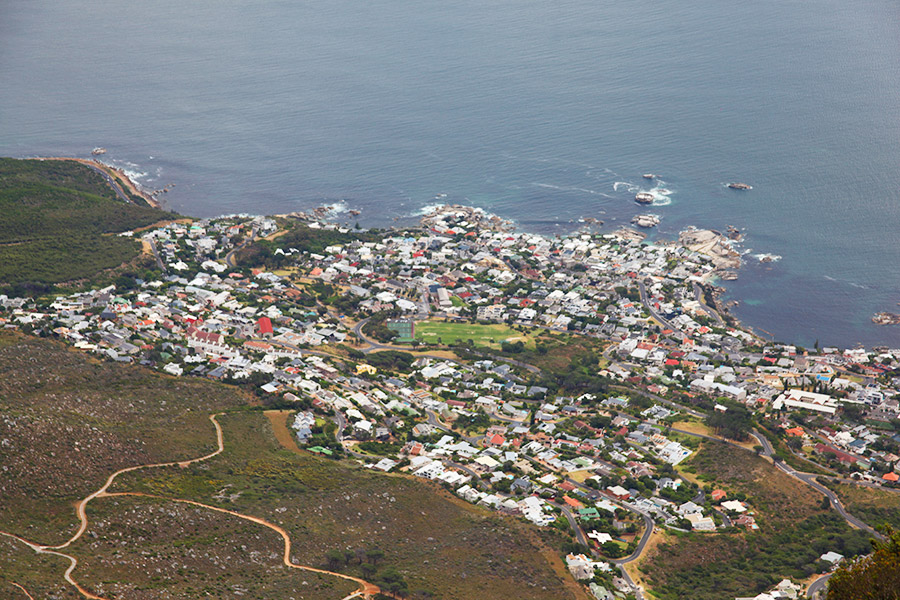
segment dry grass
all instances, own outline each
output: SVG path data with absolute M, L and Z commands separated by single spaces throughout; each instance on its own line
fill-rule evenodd
M 180 472 L 137 473 L 123 478 L 114 491 L 133 489 L 170 497 L 189 498 L 266 519 L 288 530 L 295 541 L 294 561 L 304 564 L 321 564 L 328 550 L 378 546 L 386 551 L 385 563 L 398 567 L 412 588 L 449 600 L 478 598 L 498 600 L 521 594 L 534 600 L 573 597 L 567 590 L 566 578 L 557 575 L 543 557 L 540 542 L 532 529 L 512 520 L 470 506 L 430 483 L 405 477 L 388 476 L 348 464 L 283 450 L 270 426 L 270 421 L 257 413 L 229 415 L 221 419 L 225 432 L 225 454 Z
M 876 527 L 887 524 L 896 529 L 900 529 L 900 491 L 893 491 L 845 483 L 829 483 L 829 487 L 837 494 L 847 511 L 859 518 L 871 526 Z
M 700 450 L 688 463 L 702 480 L 731 492 L 745 494 L 760 527 L 759 531 L 712 535 L 674 534 L 658 544 L 640 565 L 641 571 L 657 597 L 665 600 L 690 597 L 696 600 L 717 600 L 723 597 L 749 596 L 758 593 L 785 577 L 803 578 L 823 551 L 866 548 L 865 536 L 851 529 L 834 511 L 822 508 L 822 496 L 801 482 L 786 475 L 753 453 L 717 442 L 704 442 Z
M 241 406 L 245 401 L 231 388 L 197 380 L 163 378 L 144 369 L 86 360 L 84 355 L 67 351 L 61 344 L 5 332 L 0 335 L 0 431 L 4 451 L 0 455 L 4 476 L 0 481 L 0 528 L 42 543 L 60 543 L 75 531 L 77 523 L 72 504 L 99 487 L 111 472 L 127 466 L 194 457 L 211 451 L 216 443 L 208 419 L 209 412 Z

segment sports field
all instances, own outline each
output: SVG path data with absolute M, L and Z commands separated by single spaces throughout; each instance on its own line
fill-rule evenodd
M 489 324 L 485 325 L 460 322 L 423 321 L 415 323 L 415 338 L 421 342 L 451 344 L 460 341 L 472 340 L 476 346 L 488 347 L 498 349 L 503 341 L 513 342 L 522 341 L 527 348 L 534 348 L 535 344 L 532 336 L 501 324 Z

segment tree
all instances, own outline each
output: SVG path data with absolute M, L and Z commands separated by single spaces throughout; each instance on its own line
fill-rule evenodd
M 742 441 L 748 439 L 749 433 L 753 426 L 751 414 L 747 408 L 735 402 L 731 402 L 721 399 L 718 401 L 726 406 L 727 410 L 723 411 L 719 410 L 715 410 L 707 417 L 707 424 L 721 435 L 727 438 Z
M 366 554 L 368 559 L 370 563 L 376 564 L 383 559 L 385 555 L 384 551 L 378 548 L 372 548 L 367 550 Z
M 610 558 L 616 559 L 621 557 L 625 553 L 621 546 L 617 543 L 613 541 L 609 541 L 602 544 L 601 549 L 604 555 Z
M 345 557 L 344 552 L 338 549 L 331 549 L 326 554 L 326 558 L 328 565 L 330 569 L 336 569 L 341 567 L 344 563 Z
M 900 532 L 887 528 L 886 539 L 881 542 L 874 542 L 874 552 L 868 556 L 839 568 L 828 582 L 827 600 L 900 600 Z
M 393 567 L 387 567 L 379 575 L 376 583 L 381 589 L 387 591 L 396 596 L 405 597 L 408 593 L 408 585 L 401 574 Z

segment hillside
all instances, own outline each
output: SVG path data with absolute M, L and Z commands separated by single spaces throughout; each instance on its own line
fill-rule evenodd
M 201 380 L 173 379 L 134 367 L 96 362 L 50 341 L 0 332 L 0 480 L 0 531 L 37 544 L 62 544 L 60 551 L 79 560 L 73 576 L 85 589 L 109 599 L 232 597 L 253 598 L 289 597 L 320 600 L 343 598 L 358 586 L 337 576 L 298 570 L 298 566 L 326 569 L 377 582 L 400 576 L 410 592 L 443 599 L 524 597 L 551 600 L 575 597 L 558 560 L 534 531 L 518 522 L 472 506 L 423 480 L 382 474 L 353 465 L 286 450 L 277 441 L 268 417 L 248 404 L 233 388 Z M 16 582 L 36 597 L 76 598 L 79 594 L 62 580 L 66 559 L 31 552 L 24 543 L 0 534 L 0 591 Z M 111 473 L 131 466 L 193 459 L 197 462 L 145 468 L 121 474 L 85 508 L 84 535 L 78 535 L 79 521 L 73 506 L 103 485 Z M 282 560 L 283 542 L 272 529 L 282 527 L 292 542 L 290 569 Z M 349 552 L 351 559 L 335 565 L 329 555 L 333 551 Z M 216 451 L 216 429 L 222 426 L 221 454 Z
M 91 277 L 99 272 L 136 259 L 142 250 L 138 241 L 113 235 L 173 217 L 171 213 L 118 200 L 115 193 L 100 174 L 81 164 L 67 161 L 0 159 L 0 287 L 16 286 L 12 291 L 35 290 L 40 291 L 53 284 Z
M 849 557 L 869 551 L 868 534 L 854 530 L 833 510 L 823 508 L 821 495 L 775 468 L 772 464 L 748 451 L 718 442 L 704 442 L 700 450 L 683 468 L 701 481 L 734 495 L 746 496 L 760 530 L 674 536 L 658 546 L 642 563 L 641 568 L 655 596 L 663 600 L 692 597 L 697 600 L 718 600 L 724 597 L 753 596 L 785 578 L 804 579 L 817 571 L 818 556 L 833 549 Z

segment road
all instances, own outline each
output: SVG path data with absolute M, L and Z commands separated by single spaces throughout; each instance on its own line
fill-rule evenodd
M 673 330 L 679 335 L 682 341 L 686 341 L 689 337 L 681 331 L 669 321 L 661 316 L 652 306 L 649 301 L 645 285 L 642 281 L 638 281 L 638 285 L 639 289 L 641 302 L 653 319 L 654 319 L 660 323 L 666 328 Z
M 152 252 L 155 258 L 157 264 L 160 270 L 164 273 L 166 273 L 166 268 L 160 256 L 156 245 L 156 241 L 152 238 L 149 242 Z
M 711 307 L 704 303 L 703 290 L 697 282 L 692 282 L 692 285 L 695 299 L 709 316 L 715 321 L 718 327 L 725 327 L 725 323 L 717 311 Z
M 120 186 L 107 172 L 100 168 L 87 162 L 83 162 L 81 163 L 101 175 L 115 192 L 118 198 L 126 203 L 133 204 L 132 200 L 131 200 Z
M 776 467 L 784 473 L 801 481 L 827 497 L 832 507 L 852 526 L 865 531 L 878 539 L 885 539 L 882 535 L 859 519 L 846 511 L 836 494 L 816 481 L 816 475 L 798 471 L 774 456 L 774 450 L 768 440 L 761 434 L 753 431 L 752 436 L 757 439 L 763 448 L 762 454 L 772 459 Z
M 441 421 L 435 412 L 430 410 L 425 410 L 427 418 L 427 423 L 442 431 L 459 435 L 466 441 L 473 446 L 477 446 L 485 436 L 484 435 L 474 436 L 467 436 L 454 430 Z
M 225 261 L 226 265 L 230 268 L 236 268 L 236 264 L 234 258 L 235 253 L 254 241 L 255 240 L 256 232 L 255 231 L 251 231 L 250 237 L 238 246 L 233 249 L 226 254 Z
M 575 533 L 576 541 L 580 544 L 588 548 L 592 548 L 583 530 L 578 523 L 576 518 L 568 507 L 564 506 L 560 506 L 561 512 L 566 518 L 570 526 Z
M 808 598 L 816 598 L 818 594 L 824 592 L 828 581 L 833 573 L 828 573 L 819 578 L 812 583 L 807 589 L 806 594 Z
M 609 385 L 610 388 L 628 392 L 633 392 L 651 399 L 665 405 L 678 410 L 696 418 L 705 419 L 706 415 L 693 409 L 662 397 L 642 389 L 635 388 L 618 385 Z

